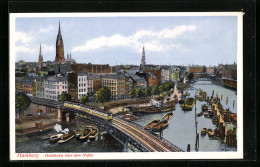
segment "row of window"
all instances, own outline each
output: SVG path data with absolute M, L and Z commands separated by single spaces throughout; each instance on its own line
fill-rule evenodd
M 57 86 L 45 85 L 45 88 L 52 89 L 59 89 L 59 86 Z M 67 86 L 62 86 L 61 85 L 62 89 L 67 89 Z
M 47 81 L 45 81 L 45 84 L 59 84 L 59 82 Z M 62 84 L 67 84 L 67 81 L 63 81 Z
M 86 91 L 85 87 L 84 89 L 79 89 L 79 92 L 86 92 Z

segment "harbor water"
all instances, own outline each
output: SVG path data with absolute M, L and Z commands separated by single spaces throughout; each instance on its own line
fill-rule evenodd
M 163 137 L 169 141 L 182 149 L 186 151 L 187 149 L 187 145 L 190 144 L 191 151 L 195 151 L 196 132 L 195 119 L 195 105 L 193 106 L 192 111 L 182 111 L 180 104 L 176 104 L 176 108 L 173 112 L 174 116 L 169 120 L 169 125 L 163 132 Z M 237 113 L 236 103 L 236 99 L 237 95 L 235 94 L 235 90 L 230 89 L 214 83 L 210 81 L 198 81 L 187 90 L 188 93 L 190 93 L 190 97 L 194 97 L 197 89 L 201 88 L 204 91 L 206 91 L 208 96 L 211 96 L 214 89 L 215 96 L 218 91 L 218 96 L 223 95 L 222 103 L 224 109 L 229 108 L 232 112 Z M 236 151 L 236 148 L 232 147 L 228 147 L 222 140 L 218 139 L 211 139 L 207 135 L 203 137 L 199 134 L 203 128 L 212 129 L 214 130 L 215 126 L 210 118 L 202 116 L 197 118 L 198 123 L 199 143 L 199 151 Z M 142 126 L 146 125 L 153 120 L 162 118 L 165 113 L 160 113 L 156 114 L 138 114 L 139 119 L 134 122 Z M 197 99 L 196 105 L 197 113 L 201 112 L 201 105 L 207 102 L 201 102 Z M 228 102 L 226 105 L 226 97 L 228 97 Z M 235 104 L 233 109 L 233 100 L 235 100 Z
M 74 139 L 62 144 L 52 143 L 48 140 L 50 136 L 57 133 L 53 128 L 45 132 L 40 132 L 36 134 L 27 135 L 16 137 L 16 153 L 37 153 L 60 152 L 125 152 L 125 151 L 129 152 L 132 150 L 125 150 L 123 145 L 106 132 L 105 130 L 98 126 L 100 132 L 95 141 L 91 141 L 81 142 Z M 195 123 L 195 104 L 193 107 L 192 111 L 182 111 L 180 104 L 176 104 L 176 108 L 173 112 L 174 116 L 169 121 L 169 125 L 163 132 L 163 138 L 164 138 L 182 149 L 186 151 L 187 149 L 187 145 L 190 144 L 191 151 L 195 151 L 196 130 Z M 222 94 L 223 98 L 221 102 L 225 110 L 228 107 L 232 112 L 237 113 L 237 108 L 236 101 L 237 96 L 235 91 L 209 81 L 198 81 L 187 90 L 191 97 L 195 97 L 196 90 L 200 88 L 204 91 L 206 91 L 208 96 L 212 96 L 212 92 L 214 89 L 214 97 L 218 91 L 218 97 Z M 203 137 L 199 134 L 199 151 L 236 151 L 236 148 L 227 146 L 221 139 L 210 139 L 207 135 Z M 162 118 L 166 113 L 148 114 L 135 113 L 139 117 L 134 122 L 142 126 L 146 125 L 153 120 Z M 197 118 L 198 124 L 198 134 L 204 128 L 208 128 L 215 129 L 211 119 L 202 116 Z M 67 127 L 71 130 L 76 130 L 92 123 L 80 120 L 76 120 L 75 124 L 65 125 L 62 126 L 63 129 Z M 197 113 L 201 112 L 201 105 L 207 102 L 201 102 L 197 100 L 196 106 L 197 110 Z M 228 102 L 226 105 L 226 97 L 228 97 Z M 235 101 L 234 109 L 233 106 L 233 101 Z

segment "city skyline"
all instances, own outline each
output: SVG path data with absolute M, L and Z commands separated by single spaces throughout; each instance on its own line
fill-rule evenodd
M 55 43 L 58 31 L 59 20 L 61 24 L 61 33 L 63 37 L 64 47 L 64 55 L 66 59 L 67 53 L 72 53 L 72 58 L 79 63 L 109 64 L 114 65 L 127 64 L 140 65 L 142 56 L 142 48 L 145 47 L 146 57 L 146 64 L 169 65 L 183 65 L 194 64 L 210 66 L 218 65 L 219 63 L 230 64 L 237 62 L 237 22 L 235 16 L 195 16 L 197 17 L 186 16 L 178 17 L 174 16 L 162 17 L 119 17 L 59 18 L 16 18 L 16 61 L 22 60 L 31 62 L 33 61 L 37 62 L 39 54 L 39 47 L 41 42 L 42 47 L 43 61 L 54 61 L 56 53 Z

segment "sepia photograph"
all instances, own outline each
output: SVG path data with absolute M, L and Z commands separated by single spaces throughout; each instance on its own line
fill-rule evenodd
M 10 97 L 9 109 L 10 135 L 10 160 L 42 160 L 131 159 L 243 159 L 243 44 L 242 40 L 243 32 L 243 12 L 162 12 L 147 13 L 143 12 L 134 12 L 130 13 L 10 13 L 10 53 L 9 57 Z

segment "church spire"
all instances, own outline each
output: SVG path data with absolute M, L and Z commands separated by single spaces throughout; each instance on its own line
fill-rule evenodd
M 60 24 L 60 20 L 59 23 L 58 35 L 61 35 Z
M 57 38 L 56 43 L 56 55 L 55 62 L 58 63 L 62 63 L 62 65 L 65 61 L 64 54 L 64 48 L 62 36 L 61 33 L 60 22 L 59 20 L 59 25 Z
M 145 61 L 145 49 L 143 45 L 143 50 L 142 54 L 141 65 L 144 66 L 145 66 L 146 62 Z
M 42 57 L 41 44 L 40 42 L 40 46 L 39 57 Z

